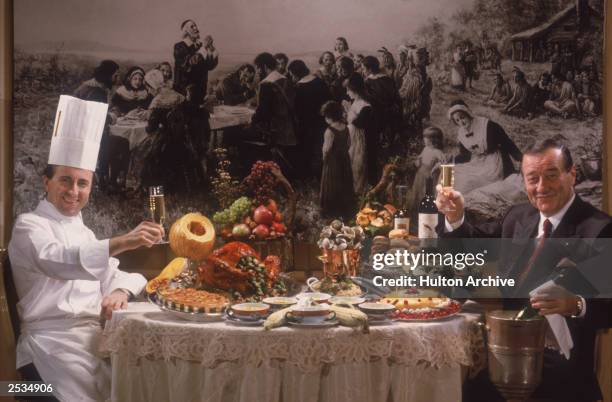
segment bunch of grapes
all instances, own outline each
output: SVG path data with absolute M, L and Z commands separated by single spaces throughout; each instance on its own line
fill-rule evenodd
M 230 206 L 222 211 L 218 212 L 213 215 L 213 221 L 218 224 L 224 226 L 230 225 L 239 222 L 245 216 L 249 214 L 251 210 L 252 202 L 248 197 L 243 196 L 234 201 Z
M 245 182 L 246 184 L 253 194 L 256 201 L 260 204 L 265 204 L 269 198 L 271 198 L 274 194 L 274 189 L 277 184 L 277 179 L 272 172 L 273 168 L 280 170 L 279 166 L 273 161 L 257 161 L 252 167 L 249 176 L 246 177 Z

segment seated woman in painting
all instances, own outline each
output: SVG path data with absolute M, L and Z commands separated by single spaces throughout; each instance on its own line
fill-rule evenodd
M 111 100 L 111 108 L 120 115 L 124 115 L 136 109 L 144 110 L 148 107 L 151 101 L 152 97 L 146 89 L 144 83 L 145 72 L 141 67 L 135 66 L 128 70 L 123 82 L 123 85 L 118 88 Z
M 467 194 L 473 190 L 504 179 L 516 171 L 512 159 L 519 163 L 522 158 L 522 153 L 500 125 L 484 117 L 474 115 L 470 108 L 461 100 L 457 100 L 452 103 L 447 116 L 458 128 L 457 138 L 459 151 L 455 159 L 455 188 L 463 194 Z
M 174 81 L 173 80 L 173 72 L 171 64 L 165 61 L 161 63 L 155 68 L 160 71 L 161 71 L 164 79 L 163 84 L 163 86 L 169 88 L 173 88 Z

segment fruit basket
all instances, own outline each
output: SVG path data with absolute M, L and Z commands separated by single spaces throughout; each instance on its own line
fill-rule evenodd
M 293 267 L 293 243 L 290 232 L 290 227 L 294 217 L 297 200 L 293 189 L 288 181 L 281 172 L 277 164 L 271 161 L 258 161 L 252 166 L 250 174 L 242 181 L 241 187 L 243 190 L 239 197 L 225 203 L 226 207 L 216 212 L 213 216 L 213 221 L 223 242 L 238 241 L 246 243 L 252 247 L 264 258 L 269 255 L 275 255 L 280 257 L 282 265 L 285 269 Z M 285 196 L 282 208 L 278 201 L 281 200 L 277 189 L 284 189 Z

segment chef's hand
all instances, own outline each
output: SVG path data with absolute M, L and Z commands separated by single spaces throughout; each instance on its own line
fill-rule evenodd
M 455 190 L 450 190 L 445 193 L 445 192 L 439 183 L 436 188 L 437 192 L 436 203 L 437 208 L 444 214 L 449 223 L 455 223 L 462 219 L 464 215 L 464 199 L 461 193 Z
M 539 310 L 539 314 L 543 316 L 551 314 L 560 314 L 566 316 L 578 315 L 578 300 L 580 300 L 579 296 L 556 297 L 545 295 L 538 295 L 529 299 L 532 307 Z
M 102 318 L 106 320 L 110 320 L 112 316 L 112 312 L 119 309 L 127 309 L 128 303 L 128 295 L 124 290 L 116 289 L 108 295 L 103 298 L 101 306 L 101 314 Z
M 162 226 L 150 221 L 143 221 L 134 229 L 128 233 L 117 237 L 111 238 L 109 242 L 109 252 L 110 256 L 114 256 L 122 252 L 142 247 L 150 248 L 151 247 L 162 239 L 164 235 L 164 230 Z

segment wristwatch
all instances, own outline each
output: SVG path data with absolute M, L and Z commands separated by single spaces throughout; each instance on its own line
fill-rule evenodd
M 577 298 L 576 296 L 576 314 L 575 314 L 570 317 L 575 318 L 579 318 L 582 314 L 584 307 L 583 299 L 582 298 L 578 296 Z

